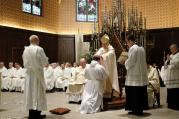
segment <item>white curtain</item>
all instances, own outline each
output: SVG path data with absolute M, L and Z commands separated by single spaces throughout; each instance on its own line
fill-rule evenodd
M 75 48 L 76 54 L 75 52 L 76 56 L 76 62 L 79 62 L 80 58 L 84 55 L 89 52 L 90 44 L 89 42 L 83 42 L 83 34 L 78 34 L 76 35 L 75 36 Z

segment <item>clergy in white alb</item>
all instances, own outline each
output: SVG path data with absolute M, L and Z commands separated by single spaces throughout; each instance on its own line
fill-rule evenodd
M 10 81 L 6 80 L 7 78 L 7 68 L 4 66 L 4 62 L 0 62 L 0 66 L 1 80 L 1 89 L 4 90 L 8 90 L 8 82 Z
M 4 64 L 4 62 L 0 62 L 0 72 L 5 74 L 4 75 L 5 77 L 7 70 L 7 69 Z M 2 75 L 1 75 L 2 77 L 4 76 Z
M 1 102 L 1 87 L 2 83 L 1 82 L 2 80 L 6 75 L 7 70 L 4 64 L 4 62 L 0 62 L 0 104 Z
M 163 66 L 161 68 L 160 75 L 162 79 L 162 81 L 165 81 L 166 79 L 167 74 L 166 76 L 167 72 L 167 69 L 170 62 L 170 54 L 167 54 L 166 57 L 166 59 Z
M 25 77 L 25 72 L 23 68 L 21 67 L 19 63 L 15 63 L 15 68 L 12 80 L 11 79 L 11 84 L 12 90 L 19 91 L 20 92 L 24 91 Z
M 107 79 L 107 74 L 104 68 L 100 63 L 100 56 L 94 56 L 92 61 L 91 61 L 90 65 L 88 65 L 85 69 L 85 78 L 88 79 L 85 85 L 84 91 L 82 96 L 82 100 L 79 111 L 83 114 L 89 114 L 99 112 L 103 106 L 103 85 L 102 81 Z
M 127 70 L 127 74 L 125 82 L 126 101 L 125 109 L 130 111 L 129 112 L 129 113 L 137 115 L 143 115 L 143 111 L 144 109 L 148 109 L 148 105 L 147 86 L 147 66 L 145 52 L 144 48 L 139 46 L 135 44 L 135 38 L 133 35 L 129 35 L 126 40 L 127 44 L 129 48 L 128 54 L 128 58 L 125 63 L 125 66 Z
M 65 90 L 65 86 L 64 82 L 65 78 L 64 75 L 65 65 L 63 64 L 61 64 L 61 67 L 59 67 L 55 68 L 54 74 L 55 80 L 55 88 L 60 89 L 61 89 Z
M 175 109 L 175 110 L 179 110 L 179 94 L 178 96 L 179 92 L 179 50 L 177 45 L 176 44 L 172 44 L 171 46 L 170 44 L 170 50 L 172 54 L 171 54 L 170 58 L 170 62 L 167 68 L 166 75 L 166 80 L 165 78 L 164 82 L 167 88 L 167 98 L 168 108 Z
M 44 68 L 44 76 L 46 85 L 46 89 L 47 91 L 51 91 L 54 87 L 55 82 L 54 79 L 54 73 L 53 75 L 54 71 L 53 69 L 48 63 Z
M 149 107 L 153 107 L 153 106 L 157 100 L 158 106 L 160 106 L 160 85 L 159 76 L 158 72 L 156 68 L 149 64 L 148 65 L 148 80 L 149 84 L 147 90 L 148 88 L 148 99 Z
M 7 77 L 3 79 L 2 83 L 2 87 L 3 89 L 11 91 L 12 87 L 12 79 L 14 74 L 15 68 L 13 66 L 13 62 L 9 62 L 9 67 L 7 71 Z
M 69 80 L 70 81 L 72 77 L 72 73 L 71 68 L 69 63 L 67 62 L 65 66 L 64 73 L 64 78 L 63 83 L 65 88 L 65 92 L 69 84 Z
M 111 98 L 112 89 L 113 89 L 117 92 L 119 93 L 119 88 L 118 75 L 117 70 L 116 57 L 114 48 L 109 44 L 109 36 L 105 34 L 101 39 L 102 47 L 97 51 L 96 55 L 97 55 L 101 56 L 103 61 L 102 64 L 105 68 L 106 71 L 109 76 L 108 79 L 103 82 L 104 86 L 104 96 L 109 98 L 110 96 Z
M 54 80 L 54 86 L 55 88 L 55 83 L 57 79 L 59 76 L 59 71 L 61 68 L 58 63 L 52 63 L 53 74 Z
M 77 102 L 81 101 L 81 97 L 83 92 L 84 86 L 86 80 L 84 74 L 85 68 L 87 64 L 86 63 L 86 59 L 82 58 L 80 60 L 80 66 L 76 68 L 75 67 L 75 72 L 72 78 L 69 83 L 69 85 L 66 92 L 68 96 L 68 101 L 71 102 Z
M 159 76 L 158 72 L 156 68 L 150 65 L 148 67 L 148 79 L 149 83 L 152 87 L 155 92 L 158 93 L 160 92 L 160 85 Z
M 58 63 L 53 63 L 52 65 L 53 71 L 54 83 L 54 87 L 57 88 L 56 85 L 56 83 L 59 77 L 60 78 L 62 76 L 62 72 L 61 74 L 62 70 Z M 64 87 L 59 86 L 62 88 Z
M 29 37 L 30 43 L 30 45 L 26 47 L 25 48 L 23 54 L 23 60 L 24 66 L 26 69 L 26 78 L 24 94 L 25 94 L 25 103 L 24 105 L 26 110 L 29 110 L 29 118 L 43 118 L 46 116 L 40 114 L 42 110 L 47 110 L 46 91 L 44 76 L 43 68 L 47 63 L 48 65 L 48 60 L 42 47 L 39 46 L 39 40 L 38 36 L 34 35 L 33 35 Z
M 78 69 L 78 65 L 75 61 L 73 64 L 73 67 L 71 67 L 72 77 L 75 75 L 76 71 L 77 67 Z

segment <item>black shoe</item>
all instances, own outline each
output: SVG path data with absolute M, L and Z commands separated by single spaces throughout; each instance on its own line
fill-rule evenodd
M 143 112 L 136 112 L 135 115 L 138 116 L 143 116 Z
M 39 115 L 39 118 L 37 119 L 42 119 L 46 118 L 46 115 Z
M 64 92 L 66 92 L 67 88 L 66 86 L 64 89 Z
M 27 119 L 37 119 L 37 117 L 35 116 L 31 116 L 27 117 Z
M 127 113 L 130 115 L 135 115 L 135 112 L 131 111 Z
M 143 112 L 136 112 L 132 111 L 127 113 L 130 115 L 134 115 L 139 116 L 143 116 Z
M 31 110 L 33 109 L 29 110 L 29 114 L 28 119 L 35 119 L 36 115 L 35 114 L 35 110 Z
M 77 104 L 81 104 L 81 100 L 77 102 Z
M 28 119 L 36 119 L 36 117 L 28 117 Z

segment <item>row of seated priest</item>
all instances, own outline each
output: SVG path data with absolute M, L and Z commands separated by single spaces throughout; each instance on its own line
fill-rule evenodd
M 58 63 L 47 64 L 44 68 L 44 77 L 46 86 L 46 90 L 49 92 L 53 91 L 55 90 L 53 89 L 66 91 L 67 94 L 69 98 L 69 101 L 79 102 L 81 100 L 81 96 L 83 89 L 84 85 L 86 81 L 84 77 L 84 70 L 86 66 L 86 62 L 87 61 L 84 60 L 80 61 L 80 66 L 79 66 L 75 63 L 73 64 L 73 68 L 70 63 L 64 63 L 59 66 Z M 5 67 L 3 62 L 0 62 L 0 69 L 2 73 L 1 77 L 2 79 L 2 83 L 1 90 L 6 91 L 15 91 L 22 92 L 24 91 L 25 81 L 26 70 L 25 69 L 21 67 L 19 63 L 15 63 L 15 68 L 13 67 L 13 63 L 11 62 L 9 63 L 9 67 L 8 69 Z
M 64 65 L 64 63 L 59 66 L 58 63 L 52 63 L 51 65 L 47 64 L 44 68 L 44 77 L 46 85 L 46 90 L 49 91 L 53 90 L 54 88 L 59 89 L 66 91 L 66 90 L 68 86 L 69 82 L 73 76 L 75 71 L 75 70 L 78 66 L 76 65 L 73 67 L 70 66 L 70 63 L 65 63 Z
M 72 68 L 69 63 L 63 64 L 62 63 L 60 67 L 57 63 L 53 63 L 50 67 L 50 65 L 46 65 L 44 69 L 44 74 L 46 85 L 47 90 L 50 91 L 54 89 L 55 88 L 56 90 L 60 89 L 66 91 L 66 93 L 68 96 L 68 101 L 71 102 L 77 102 L 81 101 L 81 97 L 84 87 L 84 85 L 87 80 L 84 76 L 84 70 L 87 64 L 85 59 L 81 59 L 80 61 L 80 65 L 78 66 L 75 62 Z
M 15 91 L 22 92 L 24 91 L 25 81 L 25 74 L 26 70 L 25 69 L 21 67 L 19 63 L 15 63 L 15 67 L 13 67 L 13 63 L 11 62 L 9 63 L 9 67 L 8 69 L 5 67 L 3 62 L 0 62 L 0 69 L 2 74 L 1 75 L 1 89 L 5 91 Z
M 76 63 L 74 63 L 74 67 L 71 67 L 71 64 L 67 62 L 68 63 L 64 63 L 59 66 L 58 63 L 54 63 L 46 65 L 44 68 L 44 76 L 47 88 L 47 90 L 52 90 L 54 87 L 64 89 L 68 86 L 68 81 L 65 80 L 67 79 L 71 79 L 73 77 L 76 67 L 78 67 Z M 2 87 L 0 88 L 7 90 L 7 89 L 11 90 L 15 88 L 9 88 L 12 86 L 8 86 L 11 84 L 10 78 L 17 78 L 19 77 L 21 79 L 25 78 L 25 71 L 27 71 L 23 68 L 21 66 L 19 63 L 15 63 L 15 69 L 13 66 L 13 62 L 11 62 L 9 63 L 9 67 L 8 69 L 5 67 L 3 62 L 0 62 L 0 69 L 2 73 Z

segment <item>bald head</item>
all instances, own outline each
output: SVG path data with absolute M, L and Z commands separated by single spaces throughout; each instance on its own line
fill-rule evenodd
M 86 60 L 85 58 L 81 58 L 80 60 L 80 64 L 82 61 L 82 63 L 87 61 Z
M 176 44 L 172 44 L 171 46 L 170 44 L 170 50 L 172 54 L 176 54 L 178 51 L 178 46 Z
M 86 59 L 85 58 L 81 58 L 80 60 L 80 64 L 82 67 L 83 68 L 87 67 L 86 66 Z
M 30 43 L 32 44 L 39 45 L 39 43 L 40 41 L 38 36 L 36 35 L 31 35 L 29 38 Z

